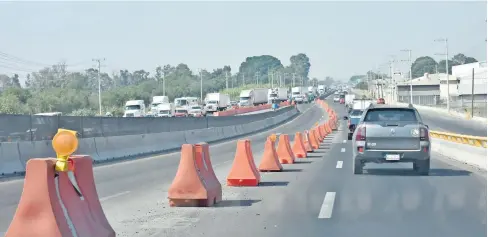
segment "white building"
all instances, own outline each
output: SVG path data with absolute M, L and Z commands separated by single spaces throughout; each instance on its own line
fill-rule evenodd
M 475 101 L 486 101 L 487 95 L 487 71 L 486 62 L 475 62 L 477 63 L 463 64 L 465 65 L 453 66 L 452 69 L 453 74 L 459 82 L 458 90 L 459 94 L 461 100 L 471 100 L 471 96 L 473 93 Z M 474 70 L 474 76 L 473 73 L 473 68 Z M 474 88 L 473 85 L 473 80 L 474 82 Z

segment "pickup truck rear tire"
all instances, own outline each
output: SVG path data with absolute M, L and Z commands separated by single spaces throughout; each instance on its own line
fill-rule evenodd
M 415 171 L 420 175 L 424 176 L 428 176 L 429 175 L 430 167 L 430 157 L 429 159 L 417 161 L 413 164 L 414 168 L 414 172 Z
M 353 173 L 356 174 L 363 174 L 363 164 L 360 162 L 356 160 L 354 160 L 353 163 Z

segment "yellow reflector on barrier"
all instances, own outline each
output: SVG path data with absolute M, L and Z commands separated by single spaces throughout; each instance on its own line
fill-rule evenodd
M 68 160 L 69 156 L 77 150 L 78 146 L 78 140 L 76 135 L 76 131 L 64 129 L 58 129 L 58 133 L 54 137 L 52 141 L 52 145 L 57 155 L 56 170 L 59 171 L 64 172 L 69 170 Z

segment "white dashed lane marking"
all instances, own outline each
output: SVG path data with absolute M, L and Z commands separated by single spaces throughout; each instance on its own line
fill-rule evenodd
M 340 168 L 338 169 L 342 168 L 343 164 L 343 161 L 337 161 L 337 163 L 336 168 Z
M 331 218 L 334 204 L 336 193 L 334 192 L 327 192 L 324 198 L 324 200 L 319 213 L 318 218 L 321 219 L 326 219 Z
M 341 148 L 341 152 L 345 152 L 345 148 Z

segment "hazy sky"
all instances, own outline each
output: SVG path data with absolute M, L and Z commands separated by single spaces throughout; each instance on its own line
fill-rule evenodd
M 110 72 L 124 68 L 131 70 L 142 69 L 153 72 L 156 65 L 186 63 L 193 70 L 200 68 L 210 69 L 230 65 L 233 72 L 237 72 L 239 65 L 248 56 L 269 54 L 279 58 L 286 66 L 291 55 L 305 52 L 311 59 L 310 76 L 322 79 L 326 76 L 342 79 L 371 70 L 378 64 L 385 64 L 391 55 L 396 55 L 398 60 L 407 59 L 407 53 L 399 51 L 405 48 L 412 49 L 412 58 L 427 55 L 432 56 L 437 60 L 443 58 L 434 54 L 444 52 L 444 45 L 433 41 L 438 37 L 448 37 L 450 54 L 461 53 L 486 61 L 486 1 L 474 2 L 426 2 L 400 1 L 281 2 L 98 2 L 0 2 L 0 51 L 33 62 L 29 63 L 19 63 L 0 57 L 0 73 L 18 73 L 24 76 L 26 70 L 38 70 L 40 66 L 64 60 L 78 70 L 94 65 L 90 59 L 97 57 L 106 57 L 104 71 Z M 406 65 L 403 61 L 403 71 Z

